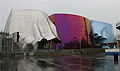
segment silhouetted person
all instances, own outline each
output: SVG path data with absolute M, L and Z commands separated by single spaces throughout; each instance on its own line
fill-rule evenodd
M 118 53 L 114 53 L 114 64 L 118 64 Z

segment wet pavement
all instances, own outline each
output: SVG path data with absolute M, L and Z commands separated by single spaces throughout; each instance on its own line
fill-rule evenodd
M 47 57 L 48 56 L 42 57 L 33 57 L 17 58 L 8 58 L 0 59 L 0 71 L 120 71 L 120 55 L 119 58 L 119 62 L 118 64 L 114 64 L 114 57 L 111 55 L 107 55 L 104 57 L 90 57 L 82 56 L 78 57 L 74 56 L 53 56 L 55 57 L 51 56 Z

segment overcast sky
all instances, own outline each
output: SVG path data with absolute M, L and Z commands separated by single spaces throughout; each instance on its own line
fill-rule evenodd
M 79 15 L 84 16 L 90 19 L 95 20 L 101 21 L 113 24 L 114 26 L 117 20 L 120 20 L 119 18 L 120 14 L 119 15 L 120 10 L 120 6 L 119 2 L 120 0 L 0 0 L 0 30 L 5 28 L 4 27 L 4 26 L 11 10 L 12 9 L 32 9 L 41 10 L 45 12 L 50 15 L 54 13 L 70 13 Z

